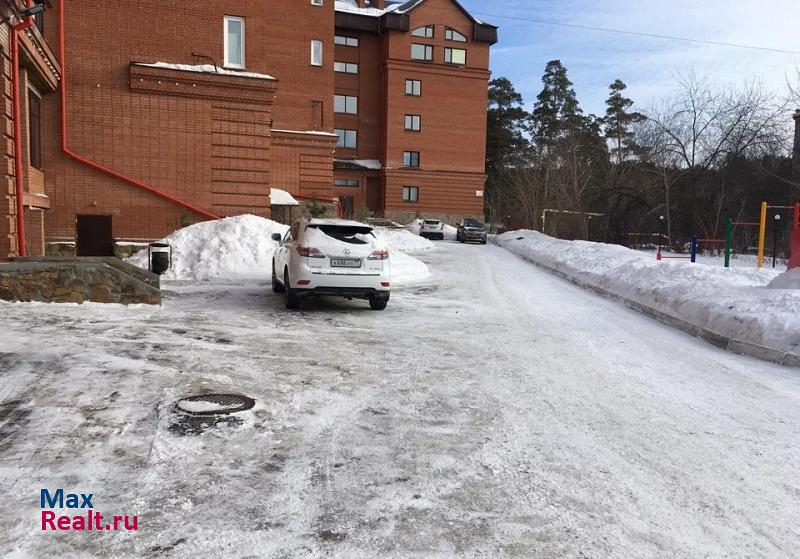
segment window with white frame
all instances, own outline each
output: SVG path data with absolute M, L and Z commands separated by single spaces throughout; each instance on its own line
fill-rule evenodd
M 357 130 L 336 129 L 334 130 L 338 137 L 337 147 L 342 148 L 355 149 L 357 146 Z
M 466 65 L 466 50 L 462 49 L 450 48 L 445 48 L 445 52 L 444 59 L 445 63 L 451 64 L 462 65 Z
M 421 80 L 408 80 L 408 78 L 405 82 L 405 91 L 406 95 L 415 96 L 421 96 Z
M 359 39 L 355 37 L 336 35 L 335 38 L 335 44 L 338 45 L 352 47 L 359 47 Z
M 411 33 L 412 36 L 428 38 L 434 38 L 434 25 L 428 25 L 414 29 Z
M 323 66 L 323 45 L 322 41 L 318 40 L 311 40 L 311 65 L 316 66 Z
M 419 168 L 420 164 L 420 153 L 416 152 L 406 151 L 404 154 L 404 167 L 413 168 Z
M 338 95 L 334 95 L 334 112 L 342 114 L 358 114 L 358 97 L 354 96 Z
M 405 117 L 405 130 L 410 131 L 421 131 L 421 115 L 414 115 L 406 114 Z
M 358 72 L 358 64 L 354 63 L 336 61 L 334 64 L 334 68 L 335 72 L 355 74 L 359 73 Z
M 419 201 L 419 187 L 405 186 L 403 188 L 403 201 L 406 202 L 415 203 Z
M 433 61 L 433 46 L 429 45 L 419 44 L 415 43 L 411 45 L 411 59 L 416 60 Z
M 311 4 L 315 6 L 323 6 L 324 4 L 324 0 L 311 0 Z
M 467 40 L 466 36 L 455 30 L 451 28 L 447 27 L 445 30 L 445 39 L 447 40 L 459 42 L 466 42 Z
M 224 16 L 224 66 L 232 68 L 245 68 L 245 18 L 236 16 Z

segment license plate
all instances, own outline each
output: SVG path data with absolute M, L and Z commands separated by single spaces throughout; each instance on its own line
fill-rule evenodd
M 356 268 L 361 268 L 363 262 L 359 259 L 348 259 L 341 258 L 337 259 L 331 259 L 331 267 Z

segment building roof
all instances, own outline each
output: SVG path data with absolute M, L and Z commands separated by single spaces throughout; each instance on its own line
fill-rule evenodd
M 374 8 L 359 8 L 357 0 L 336 0 L 335 5 L 335 11 L 373 17 L 381 17 L 386 14 L 390 13 L 401 14 L 407 14 L 425 2 L 427 0 L 387 1 L 386 8 L 382 9 Z M 485 23 L 477 19 L 473 16 L 456 0 L 451 0 L 470 20 L 479 25 L 486 25 L 492 27 L 496 27 Z

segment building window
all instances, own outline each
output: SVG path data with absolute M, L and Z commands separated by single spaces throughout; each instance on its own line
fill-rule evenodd
M 338 137 L 337 147 L 342 148 L 355 149 L 357 146 L 357 131 L 354 130 L 336 129 L 334 130 Z
M 341 95 L 334 95 L 334 112 L 342 114 L 358 114 L 358 97 Z
M 335 72 L 355 74 L 359 73 L 358 72 L 358 64 L 345 62 L 334 62 L 334 68 Z
M 415 203 L 419 202 L 419 187 L 404 186 L 403 189 L 403 202 Z
M 245 68 L 245 19 L 241 17 L 231 16 L 224 16 L 224 66 L 235 68 Z
M 406 95 L 417 96 L 421 96 L 421 81 L 417 80 L 406 80 L 405 91 Z
M 323 6 L 324 4 L 324 0 L 311 0 L 311 4 L 315 6 Z
M 445 63 L 451 64 L 462 65 L 466 65 L 466 50 L 462 49 L 450 48 L 445 48 L 445 52 L 444 59 Z
M 419 37 L 430 38 L 434 38 L 434 28 L 433 24 L 428 26 L 425 26 L 414 29 L 411 33 L 412 36 Z
M 410 131 L 421 131 L 421 115 L 405 115 L 405 130 Z
M 335 38 L 335 44 L 338 45 L 352 47 L 359 47 L 359 39 L 355 37 L 336 35 Z
M 322 41 L 318 40 L 311 40 L 311 66 L 323 66 L 323 45 Z
M 445 39 L 447 40 L 461 42 L 467 42 L 467 37 L 457 31 L 448 27 L 445 30 Z
M 335 187 L 359 188 L 359 181 L 354 179 L 335 179 Z
M 419 168 L 420 164 L 420 152 L 415 152 L 405 151 L 404 154 L 404 167 L 413 168 Z
M 28 88 L 28 113 L 29 135 L 29 146 L 30 166 L 34 167 L 38 169 L 43 169 L 42 152 L 42 147 L 41 142 L 42 138 L 41 129 L 41 98 L 32 90 Z
M 417 44 L 416 43 L 411 45 L 411 59 L 416 60 L 433 61 L 433 46 L 429 45 Z

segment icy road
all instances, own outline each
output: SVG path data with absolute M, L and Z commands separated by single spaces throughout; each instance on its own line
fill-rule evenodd
M 0 557 L 52 557 L 401 558 L 488 557 L 796 557 L 800 551 L 800 372 L 725 353 L 545 273 L 499 248 L 444 243 L 423 257 L 434 273 L 429 283 L 396 290 L 386 313 L 371 312 L 366 304 L 331 301 L 287 313 L 266 286 L 184 287 L 167 296 L 162 309 L 91 306 L 1 304 L 0 358 Z M 104 515 L 138 515 L 137 531 L 41 531 L 40 490 L 93 494 L 93 510 Z M 174 403 L 184 396 L 211 391 L 243 393 L 258 401 L 239 426 L 220 426 L 192 436 L 175 429 Z M 80 515 L 87 511 L 63 509 L 56 513 Z

